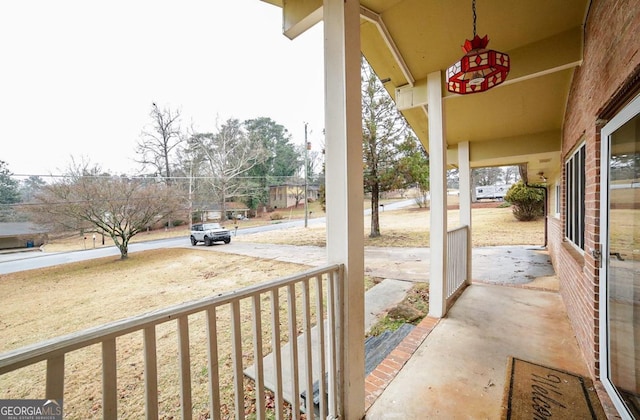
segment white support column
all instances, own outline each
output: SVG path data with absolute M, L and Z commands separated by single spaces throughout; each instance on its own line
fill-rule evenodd
M 342 320 L 343 330 L 338 333 L 345 345 L 341 348 L 339 367 L 344 371 L 344 382 L 340 384 L 340 397 L 342 404 L 339 415 L 340 419 L 360 419 L 364 417 L 364 227 L 362 155 L 362 133 L 360 59 L 360 5 L 358 0 L 324 0 L 325 97 L 326 174 L 327 236 L 328 263 L 345 263 L 345 280 L 340 295 L 344 316 Z
M 429 316 L 440 318 L 446 314 L 446 298 L 445 294 L 447 250 L 447 196 L 446 173 L 446 152 L 444 130 L 444 122 L 442 98 L 441 75 L 439 71 L 428 74 L 427 83 L 427 93 L 430 173 L 430 255 Z
M 467 258 L 467 270 L 466 283 L 471 285 L 472 277 L 472 226 L 471 203 L 471 179 L 470 156 L 470 145 L 468 141 L 458 144 L 459 181 L 459 211 L 460 225 L 468 225 Z

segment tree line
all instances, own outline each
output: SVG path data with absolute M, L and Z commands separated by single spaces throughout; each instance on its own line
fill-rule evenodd
M 151 103 L 150 122 L 142 131 L 135 147 L 136 161 L 140 166 L 140 173 L 134 176 L 112 174 L 102 170 L 100 166 L 84 159 L 77 161 L 73 158 L 63 176 L 46 181 L 37 175 L 20 181 L 13 178 L 6 162 L 0 161 L 0 221 L 31 220 L 58 230 L 76 231 L 97 230 L 110 236 L 126 259 L 128 243 L 132 236 L 156 224 L 191 223 L 199 212 L 216 208 L 223 220 L 227 217 L 227 205 L 231 202 L 240 202 L 253 211 L 267 210 L 269 203 L 269 187 L 282 184 L 301 185 L 306 174 L 310 184 L 318 186 L 324 203 L 324 168 L 321 151 L 313 151 L 304 159 L 305 145 L 294 145 L 291 135 L 285 127 L 266 117 L 243 121 L 233 118 L 217 123 L 214 132 L 201 132 L 184 125 L 180 110 Z M 370 236 L 379 236 L 378 204 L 381 194 L 387 191 L 412 187 L 424 194 L 428 191 L 428 156 L 391 99 L 384 86 L 363 59 L 362 67 L 363 149 L 364 190 L 371 199 L 373 215 Z

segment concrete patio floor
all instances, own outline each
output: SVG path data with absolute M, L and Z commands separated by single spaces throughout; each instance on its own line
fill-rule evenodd
M 511 356 L 587 376 L 588 370 L 569 323 L 563 302 L 558 292 L 475 283 L 466 289 L 445 318 L 441 319 L 432 331 L 369 409 L 365 418 L 373 419 L 501 419 L 508 358 Z
M 504 246 L 473 248 L 473 284 L 464 291 L 445 318 L 438 320 L 426 318 L 422 329 L 413 340 L 415 352 L 406 354 L 406 363 L 397 373 L 382 381 L 376 380 L 377 386 L 372 395 L 378 395 L 367 411 L 366 419 L 501 419 L 508 358 L 512 356 L 590 377 L 585 362 L 579 349 L 562 300 L 558 292 L 559 284 L 546 249 L 536 246 Z M 415 282 L 429 281 L 429 248 L 365 248 L 366 274 L 377 277 Z M 293 253 L 291 247 L 237 242 L 234 246 L 218 247 L 223 251 L 316 265 L 325 263 L 325 249 L 316 247 L 297 247 Z M 619 418 L 600 384 L 595 383 L 608 419 Z

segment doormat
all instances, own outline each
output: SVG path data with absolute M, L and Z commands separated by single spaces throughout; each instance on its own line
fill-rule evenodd
M 568 372 L 510 357 L 509 358 L 505 388 L 505 400 L 503 406 L 503 419 L 517 420 L 522 419 L 601 419 L 606 420 L 606 416 L 595 390 L 591 379 Z

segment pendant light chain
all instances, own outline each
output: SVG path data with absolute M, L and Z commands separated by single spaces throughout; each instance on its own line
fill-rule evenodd
M 489 41 L 488 34 L 481 38 L 477 34 L 477 27 L 476 0 L 472 0 L 473 28 L 473 39 L 466 39 L 462 48 L 465 54 L 460 60 L 447 68 L 447 91 L 458 94 L 470 94 L 484 92 L 504 82 L 510 72 L 510 59 L 508 54 L 486 48 Z
M 476 0 L 472 0 L 472 4 L 473 20 L 473 35 L 475 39 L 476 33 L 476 17 L 477 19 L 476 10 Z

